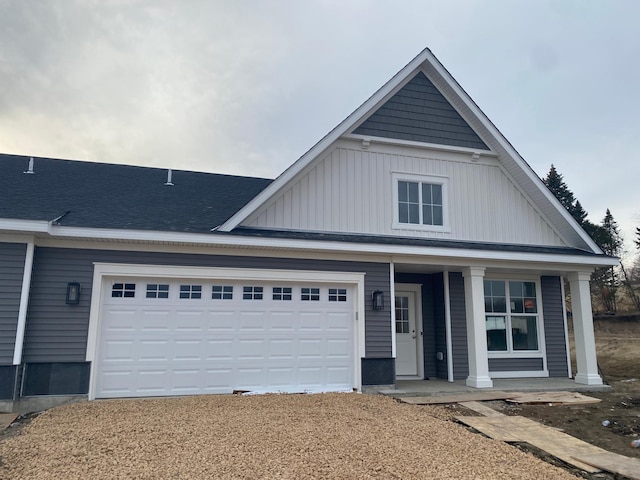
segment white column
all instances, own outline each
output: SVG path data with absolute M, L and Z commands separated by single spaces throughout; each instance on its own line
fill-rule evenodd
M 469 363 L 469 375 L 466 381 L 466 385 L 477 388 L 490 388 L 494 385 L 489 375 L 487 342 L 486 337 L 486 327 L 484 305 L 484 274 L 485 268 L 475 267 L 467 267 L 463 271 L 465 294 L 466 320 Z
M 27 243 L 20 300 L 14 348 L 13 365 L 21 365 L 25 330 L 26 326 L 27 310 L 30 291 L 31 278 L 34 254 L 34 241 Z
M 570 286 L 573 317 L 573 322 L 577 367 L 577 373 L 575 377 L 576 383 L 591 385 L 602 385 L 603 381 L 598 372 L 590 293 L 590 288 L 589 284 L 590 276 L 590 272 L 573 272 L 568 275 Z

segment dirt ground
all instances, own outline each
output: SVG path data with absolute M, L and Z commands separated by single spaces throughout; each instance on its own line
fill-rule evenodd
M 607 393 L 588 393 L 587 395 L 601 399 L 602 403 L 579 406 L 517 406 L 501 402 L 490 402 L 491 406 L 506 414 L 521 415 L 560 429 L 578 438 L 610 451 L 634 458 L 640 458 L 640 448 L 631 448 L 630 441 L 640 438 L 640 322 L 629 322 L 612 320 L 596 321 L 595 328 L 598 363 L 605 381 L 612 386 L 612 391 Z M 606 428 L 602 422 L 607 420 L 611 423 Z

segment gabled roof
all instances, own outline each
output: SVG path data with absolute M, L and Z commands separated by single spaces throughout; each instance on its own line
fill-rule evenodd
M 50 221 L 58 219 L 55 223 L 62 226 L 203 233 L 222 223 L 272 182 L 268 179 L 233 176 L 177 170 L 172 171 L 172 185 L 167 185 L 168 171 L 163 169 L 77 161 L 36 158 L 34 162 L 34 174 L 27 174 L 29 157 L 10 155 L 0 155 L 0 218 Z
M 488 146 L 491 152 L 496 154 L 506 172 L 540 210 L 570 246 L 590 251 L 597 254 L 603 254 L 600 249 L 546 187 L 538 176 L 431 52 L 429 49 L 425 49 L 357 109 L 286 170 L 271 184 L 250 201 L 220 227 L 220 231 L 231 231 L 237 227 L 251 214 L 280 190 L 300 172 L 329 148 L 341 137 L 356 133 L 377 110 L 420 73 L 424 74 L 472 129 L 484 145 Z

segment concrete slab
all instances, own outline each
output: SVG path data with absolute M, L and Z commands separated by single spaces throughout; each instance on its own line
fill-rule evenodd
M 469 392 L 452 395 L 419 396 L 393 396 L 404 403 L 418 405 L 444 404 L 476 401 L 503 400 L 510 397 L 511 393 L 496 391 L 487 392 L 479 391 Z
M 580 392 L 610 391 L 611 387 L 607 385 L 600 385 L 592 386 L 577 384 L 574 380 L 567 378 L 521 378 L 517 379 L 493 379 L 493 388 L 481 389 L 466 386 L 464 380 L 449 382 L 441 379 L 427 380 L 398 380 L 395 388 L 380 389 L 377 393 L 393 396 L 424 396 L 451 395 L 465 392 L 494 391 L 517 392 L 542 392 L 557 391 Z

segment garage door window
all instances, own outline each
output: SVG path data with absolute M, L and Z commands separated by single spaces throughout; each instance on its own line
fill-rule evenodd
M 346 302 L 347 300 L 347 290 L 345 289 L 330 288 L 329 291 L 328 300 L 331 302 Z
M 273 287 L 272 294 L 272 299 L 278 301 L 292 301 L 292 287 Z
M 233 296 L 233 286 L 229 286 L 213 285 L 212 288 L 212 299 L 223 300 L 232 300 Z
M 146 298 L 156 298 L 167 299 L 169 296 L 169 284 L 147 284 Z
M 125 283 L 114 283 L 112 286 L 112 292 L 111 296 L 114 298 L 131 298 L 135 297 L 135 284 Z
M 263 287 L 255 286 L 243 286 L 243 300 L 263 300 Z
M 304 301 L 319 301 L 320 299 L 320 289 L 318 288 L 302 288 L 301 291 L 301 300 Z
M 180 285 L 180 292 L 179 299 L 200 299 L 202 294 L 202 285 Z

